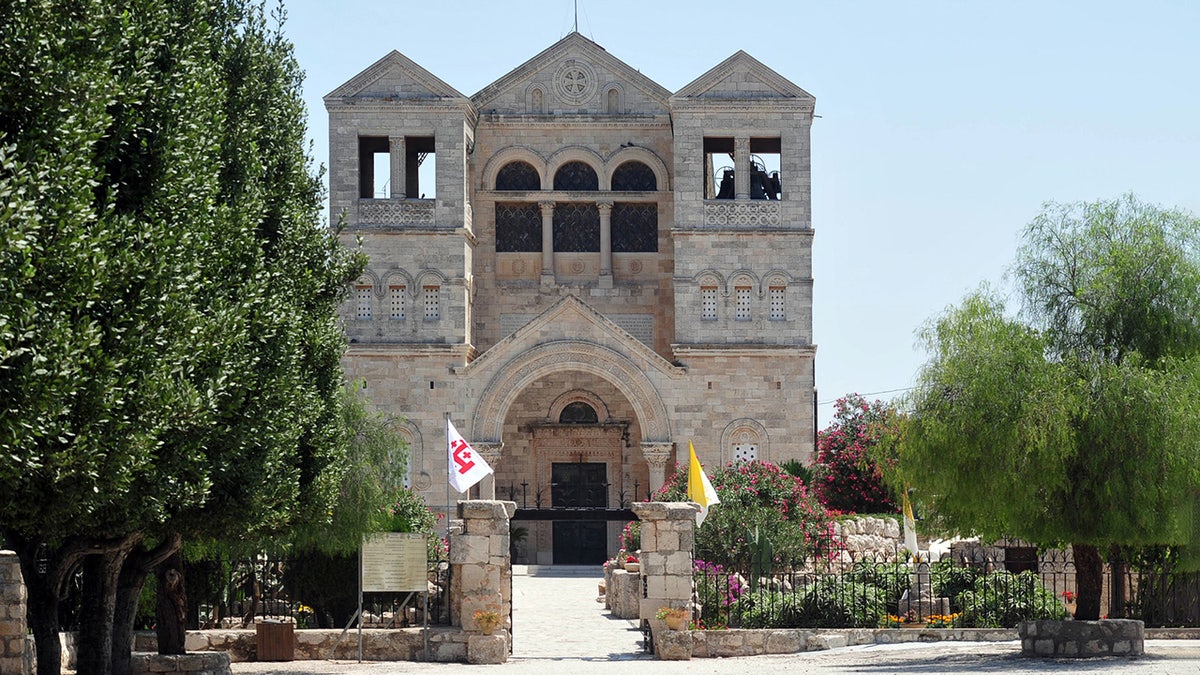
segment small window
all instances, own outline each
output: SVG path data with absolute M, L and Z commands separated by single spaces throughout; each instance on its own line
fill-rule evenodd
M 435 137 L 414 136 L 405 138 L 405 170 L 406 186 L 405 193 L 408 198 L 433 199 L 436 195 L 436 166 Z
M 735 319 L 739 321 L 749 321 L 751 318 L 751 288 L 746 286 L 739 286 L 735 288 L 735 294 L 736 306 Z
M 389 285 L 388 295 L 390 310 L 389 316 L 391 320 L 401 321 L 406 318 L 406 286 L 402 285 Z
M 436 285 L 427 285 L 423 287 L 424 320 L 431 321 L 440 319 L 440 304 L 439 295 L 440 287 Z
M 508 190 L 533 191 L 540 190 L 540 178 L 535 168 L 527 162 L 521 161 L 513 161 L 503 166 L 496 175 L 495 190 Z
M 769 318 L 772 320 L 785 320 L 786 316 L 785 311 L 785 287 L 774 286 L 769 288 L 770 311 Z
M 701 316 L 702 320 L 715 320 L 718 318 L 717 311 L 717 288 L 714 286 L 703 286 L 701 289 Z
M 564 407 L 560 414 L 559 423 L 566 424 L 598 424 L 598 417 L 597 413 L 593 407 L 586 403 L 581 401 L 575 401 Z
M 747 463 L 756 461 L 758 457 L 757 452 L 758 448 L 756 444 L 740 444 L 733 446 L 733 458 L 736 463 Z
M 598 177 L 594 169 L 583 161 L 572 161 L 566 163 L 556 171 L 554 179 L 554 191 L 597 191 L 599 187 Z
M 372 317 L 372 294 L 373 289 L 370 284 L 359 284 L 355 286 L 355 294 L 357 305 L 355 318 L 359 320 L 370 320 Z
M 704 199 L 733 199 L 735 195 L 734 172 L 734 139 L 730 137 L 704 137 L 703 142 L 703 158 L 705 167 Z
M 781 198 L 782 187 L 780 167 L 781 151 L 781 138 L 751 138 L 749 146 L 751 154 L 751 179 L 750 184 L 751 198 L 761 200 L 777 200 Z

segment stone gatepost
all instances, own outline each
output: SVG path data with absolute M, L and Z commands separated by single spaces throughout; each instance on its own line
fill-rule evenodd
M 458 514 L 463 524 L 462 534 L 451 534 L 449 555 L 451 571 L 450 606 L 452 624 L 461 626 L 467 634 L 465 660 L 471 663 L 504 663 L 509 652 L 512 571 L 510 555 L 510 520 L 516 510 L 515 502 L 491 500 L 458 501 Z M 478 610 L 498 612 L 504 622 L 495 635 L 483 635 L 473 617 Z
M 27 649 L 28 644 L 26 612 L 27 606 L 27 594 L 20 568 L 18 556 L 13 551 L 0 551 L 0 674 L 28 675 L 31 671 L 32 650 Z
M 687 502 L 648 502 L 632 504 L 633 510 L 641 522 L 641 549 L 639 555 L 644 585 L 639 614 L 641 621 L 650 625 L 656 653 L 660 658 L 673 660 L 690 659 L 692 648 L 691 631 L 669 631 L 663 621 L 654 618 L 660 607 L 690 608 L 692 595 L 693 559 L 692 555 L 697 505 Z

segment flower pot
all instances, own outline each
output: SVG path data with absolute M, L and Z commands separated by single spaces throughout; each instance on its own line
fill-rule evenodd
M 623 565 L 626 572 L 633 573 L 638 573 L 640 570 L 640 563 L 636 562 L 628 562 Z
M 479 627 L 483 635 L 492 635 L 497 627 L 495 624 L 488 623 L 486 624 L 480 624 Z
M 683 630 L 687 617 L 685 616 L 678 616 L 668 615 L 664 620 L 669 630 Z

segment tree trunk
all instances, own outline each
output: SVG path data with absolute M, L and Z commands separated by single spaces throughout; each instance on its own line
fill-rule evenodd
M 1078 595 L 1075 616 L 1076 620 L 1096 620 L 1100 619 L 1101 597 L 1103 586 L 1103 561 L 1096 545 L 1076 543 L 1072 545 Z
M 150 572 L 167 558 L 179 550 L 181 543 L 180 534 L 173 534 L 150 551 L 139 547 L 130 553 L 121 569 L 118 581 L 112 638 L 112 675 L 130 675 L 134 625 L 141 594 Z
M 1113 618 L 1126 618 L 1126 606 L 1128 602 L 1129 591 L 1127 575 L 1128 571 L 1128 566 L 1124 559 L 1120 547 L 1115 545 L 1111 547 L 1110 556 L 1111 577 L 1112 581 L 1108 617 Z
M 27 590 L 27 620 L 36 642 L 37 668 L 38 675 L 59 675 L 62 669 L 61 658 L 61 646 L 59 634 L 58 594 L 49 573 L 39 574 L 36 553 L 37 545 L 33 544 L 32 551 L 27 554 L 25 546 L 17 546 L 22 572 Z
M 158 645 L 159 655 L 185 654 L 185 639 L 187 608 L 182 559 L 181 553 L 177 550 L 160 565 L 156 573 L 158 593 L 156 612 Z
M 130 551 L 141 539 L 140 535 L 129 535 L 122 539 L 112 542 L 84 558 L 83 567 L 82 608 L 80 631 L 78 641 L 78 671 L 92 675 L 111 675 L 113 626 L 118 581 L 123 564 Z

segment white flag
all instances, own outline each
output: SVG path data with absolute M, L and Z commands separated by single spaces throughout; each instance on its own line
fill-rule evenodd
M 687 490 L 688 499 L 698 504 L 700 509 L 696 516 L 696 526 L 700 527 L 706 518 L 710 507 L 720 503 L 718 496 L 709 479 L 702 468 L 691 441 L 689 441 L 689 448 L 690 454 Z
M 451 421 L 447 417 L 448 465 L 449 484 L 459 493 L 464 493 L 486 476 L 493 473 L 492 469 L 483 458 L 476 453 L 460 434 Z

